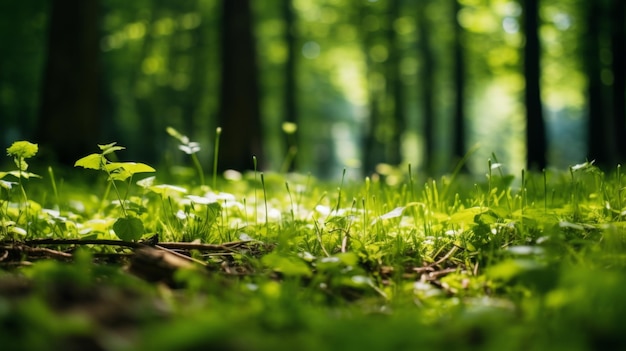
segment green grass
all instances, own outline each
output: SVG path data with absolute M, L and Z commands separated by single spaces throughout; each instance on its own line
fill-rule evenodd
M 157 167 L 154 178 L 131 177 L 138 164 L 115 162 L 98 179 L 84 180 L 87 170 L 74 169 L 67 178 L 55 178 L 52 170 L 40 179 L 27 179 L 12 171 L 0 173 L 0 337 L 0 342 L 11 350 L 23 349 L 190 350 L 213 348 L 233 350 L 319 349 L 354 350 L 426 349 L 559 350 L 624 349 L 626 341 L 623 319 L 626 314 L 626 247 L 621 168 L 606 175 L 588 162 L 563 171 L 506 173 L 500 164 L 489 161 L 483 177 L 456 175 L 424 180 L 409 169 L 390 169 L 383 175 L 356 181 L 346 175 L 339 183 L 322 182 L 310 176 L 253 172 L 217 179 L 211 188 L 196 179 L 165 183 Z M 136 277 L 141 242 L 132 241 L 138 227 L 119 229 L 120 217 L 141 223 L 141 241 L 158 236 L 159 252 L 178 252 L 189 258 L 149 280 Z M 188 251 L 181 243 L 199 244 Z M 160 262 L 142 263 L 152 269 Z M 130 241 L 118 246 L 120 236 Z

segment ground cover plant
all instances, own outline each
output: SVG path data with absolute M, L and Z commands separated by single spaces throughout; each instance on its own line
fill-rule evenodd
M 626 311 L 626 252 L 622 168 L 604 174 L 589 161 L 563 170 L 509 174 L 495 156 L 485 162 L 485 176 L 475 177 L 453 173 L 438 179 L 423 178 L 407 169 L 381 168 L 379 174 L 360 180 L 345 175 L 339 183 L 326 183 L 307 175 L 232 172 L 206 180 L 195 154 L 200 147 L 172 129 L 167 131 L 181 142 L 181 150 L 192 156 L 194 177 L 169 177 L 166 172 L 141 163 L 122 162 L 124 148 L 114 143 L 93 147 L 99 152 L 80 158 L 68 179 L 58 179 L 51 167 L 43 175 L 30 172 L 26 159 L 36 164 L 37 145 L 23 141 L 14 143 L 6 152 L 15 164 L 0 173 L 0 342 L 6 350 L 84 349 L 103 350 L 195 350 L 213 348 L 231 350 L 323 349 L 352 350 L 454 349 L 563 350 L 623 349 L 626 345 L 626 328 L 622 321 Z

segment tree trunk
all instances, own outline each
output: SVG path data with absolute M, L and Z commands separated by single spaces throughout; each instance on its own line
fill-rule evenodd
M 453 48 L 453 60 L 454 100 L 453 123 L 454 127 L 453 150 L 453 155 L 457 162 L 462 160 L 466 155 L 465 120 L 465 58 L 463 46 L 463 29 L 457 18 L 461 9 L 461 5 L 458 0 L 453 0 L 454 31 Z M 467 171 L 467 165 L 463 163 L 461 171 Z
M 260 115 L 257 66 L 255 47 L 252 28 L 252 16 L 250 0 L 222 0 L 221 34 L 221 58 L 222 70 L 218 121 L 222 131 L 220 142 L 218 169 L 222 170 L 231 169 L 243 171 L 253 169 L 253 155 L 258 159 L 260 166 L 264 164 Z
M 287 49 L 287 56 L 285 64 L 284 106 L 284 120 L 291 123 L 298 124 L 297 108 L 296 57 L 297 59 L 296 37 L 294 32 L 296 31 L 296 22 L 295 13 L 293 7 L 292 0 L 283 0 L 282 5 L 283 16 L 285 21 L 285 42 Z M 298 149 L 298 132 L 297 130 L 292 134 L 286 136 L 286 150 L 288 157 L 294 156 Z M 288 171 L 293 171 L 296 167 L 296 160 L 294 159 L 290 162 Z
M 539 25 L 539 0 L 522 0 L 523 18 L 523 25 L 526 41 L 524 48 L 524 74 L 526 86 L 525 99 L 527 124 L 526 129 L 527 163 L 527 169 L 543 169 L 547 166 L 546 157 L 547 144 L 541 99 L 540 82 L 540 58 L 541 50 L 538 33 Z
M 598 1 L 585 2 L 586 21 L 587 27 L 583 42 L 585 46 L 584 60 L 588 83 L 587 89 L 588 109 L 588 135 L 587 139 L 588 153 L 588 158 L 595 161 L 597 165 L 603 168 L 609 167 L 615 161 L 613 133 L 611 131 L 610 115 L 607 111 L 605 99 L 606 95 L 604 86 L 601 78 L 603 67 L 600 57 L 601 47 L 601 42 L 600 38 L 604 36 L 601 27 L 601 21 L 597 20 L 603 15 L 602 4 Z
M 625 64 L 626 60 L 626 6 L 624 0 L 612 0 L 611 16 L 611 41 L 612 63 L 613 82 L 612 89 L 613 105 L 612 112 L 614 136 L 616 144 L 617 162 L 626 162 L 626 68 Z
M 389 141 L 387 162 L 393 165 L 399 165 L 403 162 L 402 147 L 402 141 L 403 135 L 406 129 L 404 98 L 404 91 L 400 71 L 400 48 L 398 35 L 394 27 L 394 23 L 400 16 L 400 0 L 389 0 L 389 11 L 388 15 L 389 21 L 387 31 L 387 42 L 389 55 L 386 63 L 388 75 L 387 80 L 389 89 L 387 89 L 387 100 L 389 105 L 386 110 L 389 115 L 389 120 L 392 125 L 391 134 Z
M 418 5 L 417 20 L 417 26 L 419 34 L 418 49 L 420 57 L 421 67 L 418 84 L 421 94 L 422 107 L 423 129 L 422 133 L 424 140 L 424 168 L 427 174 L 433 174 L 435 167 L 435 133 L 434 88 L 434 75 L 436 63 L 434 57 L 431 47 L 430 27 L 427 18 L 426 9 L 430 1 L 421 0 Z
M 104 142 L 99 140 L 100 120 L 98 95 L 99 73 L 98 55 L 99 51 L 99 40 L 98 19 L 99 1 L 67 0 L 52 0 L 48 44 L 48 55 L 45 67 L 38 128 L 36 139 L 42 146 L 42 153 L 53 157 L 62 164 L 71 165 L 79 158 L 94 150 L 95 144 Z
M 375 80 L 372 78 L 379 73 L 379 66 L 371 59 L 370 50 L 374 44 L 377 31 L 373 31 L 365 26 L 365 19 L 371 15 L 378 15 L 374 8 L 374 4 L 356 1 L 355 6 L 359 6 L 360 13 L 362 40 L 362 47 L 366 57 L 366 72 L 368 83 L 368 118 L 364 130 L 362 139 L 363 151 L 362 159 L 363 161 L 363 172 L 367 175 L 374 173 L 378 164 L 384 161 L 384 147 L 380 131 L 383 122 L 381 113 L 383 96 L 384 92 L 383 87 L 374 84 Z

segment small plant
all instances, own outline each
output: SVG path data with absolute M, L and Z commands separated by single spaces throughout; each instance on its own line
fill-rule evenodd
M 216 130 L 215 142 L 214 147 L 213 170 L 213 184 L 212 184 L 214 189 L 216 188 L 217 170 L 218 161 L 219 153 L 219 142 L 222 131 L 221 127 L 217 127 Z
M 0 191 L 5 188 L 7 195 L 6 207 L 9 207 L 10 193 L 12 187 L 17 183 L 4 180 L 2 179 L 9 175 L 17 178 L 17 182 L 21 195 L 21 199 L 19 202 L 19 212 L 17 216 L 19 218 L 22 213 L 22 203 L 27 207 L 29 203 L 22 179 L 27 179 L 40 176 L 34 173 L 28 172 L 28 164 L 25 159 L 35 156 L 38 151 L 38 145 L 25 141 L 16 141 L 7 150 L 7 155 L 13 157 L 17 169 L 6 172 L 0 172 Z M 0 233 L 5 235 L 11 233 L 11 234 L 26 235 L 27 231 L 16 226 L 16 222 L 7 219 L 7 209 L 3 205 L 0 209 Z
M 4 188 L 9 189 L 11 188 L 11 183 L 1 180 L 5 175 L 11 175 L 17 178 L 21 193 L 25 202 L 28 201 L 26 193 L 23 184 L 22 179 L 28 179 L 32 177 L 39 177 L 41 176 L 28 172 L 28 163 L 24 160 L 35 156 L 38 151 L 38 145 L 25 141 L 16 141 L 7 150 L 8 156 L 13 156 L 17 169 L 9 172 L 0 172 L 0 185 Z
M 297 154 L 297 144 L 296 140 L 297 124 L 290 122 L 284 122 L 282 125 L 282 129 L 286 136 L 287 140 L 287 153 L 281 167 L 281 173 L 287 173 L 293 165 L 295 158 Z
M 112 162 L 106 156 L 118 151 L 126 148 L 118 145 L 114 142 L 109 144 L 98 145 L 102 153 L 94 153 L 77 160 L 74 166 L 78 166 L 89 169 L 101 170 L 107 173 L 109 185 L 113 187 L 123 213 L 123 217 L 118 218 L 114 224 L 113 229 L 116 235 L 122 240 L 135 241 L 141 238 L 144 233 L 144 228 L 143 223 L 139 217 L 137 209 L 127 205 L 126 200 L 128 196 L 128 191 L 132 182 L 133 175 L 138 173 L 155 172 L 155 169 L 143 163 L 127 162 Z M 116 184 L 115 181 L 127 181 L 127 188 L 124 196 L 122 197 Z

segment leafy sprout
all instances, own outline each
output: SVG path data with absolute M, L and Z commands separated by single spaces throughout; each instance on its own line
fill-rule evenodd
M 98 146 L 102 153 L 94 153 L 86 156 L 76 161 L 74 166 L 103 171 L 108 175 L 107 181 L 109 186 L 112 186 L 118 199 L 124 216 L 117 219 L 113 226 L 113 230 L 118 237 L 123 240 L 139 240 L 144 233 L 143 223 L 131 209 L 126 205 L 126 201 L 132 180 L 133 174 L 155 172 L 155 169 L 146 164 L 134 162 L 111 162 L 106 156 L 120 150 L 126 149 L 113 143 Z M 127 181 L 126 193 L 122 197 L 115 181 Z
M 27 141 L 17 141 L 12 144 L 7 150 L 7 154 L 16 158 L 20 158 L 24 159 L 26 158 L 30 158 L 36 155 L 38 151 L 38 144 L 34 144 Z
M 41 177 L 33 173 L 27 172 L 28 168 L 28 164 L 25 160 L 26 158 L 30 158 L 36 155 L 38 151 L 38 145 L 25 141 L 16 141 L 7 150 L 7 156 L 14 156 L 14 162 L 17 168 L 17 170 L 6 172 L 0 172 L 0 179 L 7 175 L 11 175 L 17 178 L 19 186 L 25 202 L 28 202 L 28 198 L 21 179 L 28 179 L 32 177 Z M 10 189 L 11 184 L 7 182 L 2 182 L 2 188 Z

